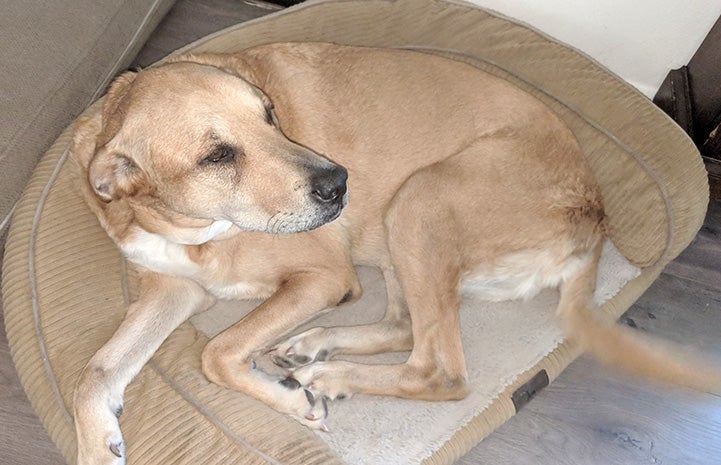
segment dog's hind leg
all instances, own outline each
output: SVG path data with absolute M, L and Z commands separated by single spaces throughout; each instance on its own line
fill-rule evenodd
M 170 333 L 194 313 L 208 308 L 214 300 L 193 281 L 148 272 L 142 275 L 141 293 L 139 299 L 131 305 L 124 320 L 111 338 L 88 362 L 81 375 L 75 390 L 73 406 L 78 445 L 77 460 L 78 465 L 125 464 L 125 451 L 118 420 L 123 408 L 123 395 L 125 388 L 150 358 Z
M 455 199 L 444 176 L 442 167 L 432 166 L 417 173 L 406 182 L 396 196 L 386 218 L 388 244 L 394 268 L 410 312 L 413 346 L 411 354 L 406 363 L 397 365 L 365 365 L 341 361 L 320 362 L 297 369 L 293 375 L 303 384 L 331 398 L 354 392 L 431 400 L 446 400 L 463 398 L 468 392 L 466 367 L 462 348 L 459 315 L 460 297 L 458 288 L 463 271 L 463 259 L 458 242 L 460 240 L 455 208 L 447 208 Z

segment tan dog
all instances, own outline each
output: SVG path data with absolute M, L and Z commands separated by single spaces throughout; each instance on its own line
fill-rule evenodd
M 203 371 L 211 381 L 252 396 L 314 428 L 325 429 L 326 400 L 357 392 L 432 400 L 462 399 L 469 390 L 459 328 L 459 285 L 470 281 L 490 299 L 528 298 L 545 287 L 561 286 L 559 313 L 568 335 L 603 359 L 667 380 L 686 372 L 616 326 L 598 321 L 590 311 L 600 249 L 605 237 L 605 219 L 600 192 L 572 133 L 540 102 L 499 79 L 464 64 L 418 52 L 343 47 L 326 44 L 277 44 L 250 49 L 235 55 L 184 56 L 162 66 L 121 76 L 110 89 L 100 117 L 80 123 L 73 154 L 87 174 L 86 198 L 111 238 L 142 271 L 141 293 L 115 334 L 89 362 L 78 383 L 74 403 L 80 465 L 124 463 L 124 448 L 118 422 L 124 389 L 163 341 L 181 323 L 219 298 L 268 298 L 256 311 L 209 342 L 202 356 Z M 329 308 L 361 296 L 353 264 L 372 264 L 382 268 L 390 297 L 385 319 L 371 326 L 311 330 L 272 347 L 304 321 Z M 412 350 L 407 363 L 393 366 L 370 366 L 329 360 L 334 354 L 361 354 Z M 253 358 L 273 347 L 278 365 L 296 368 L 287 379 L 275 379 L 255 369 Z

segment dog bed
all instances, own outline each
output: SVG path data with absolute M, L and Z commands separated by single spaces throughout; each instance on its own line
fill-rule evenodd
M 210 35 L 179 52 L 230 52 L 258 44 L 281 41 L 324 41 L 355 45 L 410 48 L 462 61 L 501 77 L 540 98 L 560 115 L 576 134 L 601 185 L 612 232 L 613 247 L 626 270 L 631 262 L 640 273 L 612 293 L 601 309 L 618 318 L 657 277 L 665 265 L 687 246 L 702 224 L 708 199 L 707 176 L 694 145 L 674 123 L 638 92 L 588 58 L 529 27 L 464 3 L 447 0 L 329 0 L 308 3 Z M 137 279 L 85 205 L 78 191 L 78 169 L 68 155 L 73 128 L 68 128 L 48 151 L 36 169 L 13 218 L 4 261 L 2 290 L 7 334 L 17 370 L 35 410 L 69 464 L 76 454 L 71 401 L 74 385 L 86 361 L 112 335 L 137 289 Z M 339 446 L 256 401 L 208 383 L 200 371 L 200 353 L 209 336 L 226 325 L 223 304 L 178 328 L 126 390 L 126 412 L 121 419 L 130 464 L 328 464 L 355 463 L 355 457 L 369 457 L 368 463 L 450 464 L 515 413 L 534 392 L 553 379 L 579 354 L 553 332 L 537 358 L 503 377 L 497 391 L 488 395 L 478 413 L 451 426 L 437 440 L 422 440 L 423 451 L 391 459 L 376 441 Z M 382 302 L 384 289 L 371 270 L 362 270 L 368 300 Z M 357 414 L 378 405 L 394 405 L 401 400 L 364 397 L 349 400 Z M 488 325 L 464 319 L 464 337 L 498 329 L 492 320 Z M 554 296 L 544 292 L 536 304 L 552 309 Z M 365 415 L 366 429 L 380 428 L 377 416 Z M 335 424 L 332 403 L 330 421 L 332 428 L 343 432 L 342 415 Z M 392 436 L 396 431 L 374 431 L 375 436 Z M 349 321 L 363 312 L 346 312 Z M 86 111 L 97 112 L 98 103 Z

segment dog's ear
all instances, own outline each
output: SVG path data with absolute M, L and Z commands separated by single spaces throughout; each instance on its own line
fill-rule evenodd
M 182 55 L 169 61 L 170 62 L 188 62 L 211 66 L 219 69 L 224 72 L 241 78 L 249 82 L 254 85 L 258 86 L 260 84 L 256 81 L 256 77 L 250 64 L 237 54 L 207 53 L 203 54 L 190 54 Z
M 138 73 L 131 71 L 126 71 L 114 80 L 104 98 L 102 113 L 102 128 L 96 141 L 96 147 L 102 147 L 115 136 L 122 126 L 128 108 L 130 91 Z
M 100 111 L 91 111 L 78 117 L 74 124 L 73 142 L 71 147 L 70 154 L 82 168 L 87 168 L 95 153 L 95 146 L 97 137 L 100 132 L 102 127 L 101 116 Z
M 88 168 L 88 176 L 90 184 L 97 195 L 106 202 L 115 199 L 136 193 L 144 178 L 144 174 L 142 170 L 129 155 L 116 149 L 110 149 L 106 146 L 118 133 L 122 126 L 128 106 L 129 95 L 133 82 L 138 74 L 134 72 L 126 72 L 117 78 L 110 87 L 104 101 L 102 112 L 102 126 L 96 140 L 96 152 Z
M 141 168 L 128 156 L 122 153 L 103 148 L 97 152 L 89 167 L 88 174 L 89 180 L 94 191 L 101 199 L 107 202 L 137 193 L 143 183 L 145 176 Z

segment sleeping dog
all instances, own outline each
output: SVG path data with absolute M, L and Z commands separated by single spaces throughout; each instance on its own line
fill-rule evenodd
M 664 380 L 680 378 L 703 386 L 715 381 L 684 367 L 682 361 L 655 350 L 624 329 L 594 315 L 592 300 L 598 263 L 607 228 L 600 190 L 571 131 L 544 104 L 500 79 L 459 62 L 420 52 L 336 46 L 329 44 L 272 44 L 229 55 L 183 55 L 163 65 L 119 76 L 109 90 L 100 113 L 79 121 L 72 154 L 85 174 L 84 196 L 104 229 L 141 273 L 141 294 L 114 335 L 89 361 L 78 382 L 74 399 L 79 465 L 124 464 L 124 447 L 118 422 L 124 389 L 170 333 L 193 314 L 207 309 L 217 299 L 265 298 L 257 310 L 210 341 L 202 354 L 202 370 L 210 381 L 247 394 L 315 429 L 325 429 L 326 400 L 361 393 L 440 401 L 463 398 L 469 391 L 459 324 L 459 286 L 469 282 L 489 300 L 529 298 L 545 287 L 560 287 L 559 317 L 568 337 L 603 360 Z M 375 265 L 382 270 L 389 295 L 385 317 L 373 325 L 316 329 L 288 338 L 295 327 L 325 310 L 360 297 L 361 291 L 353 264 Z M 411 351 L 407 362 L 396 365 L 363 365 L 332 359 L 334 355 L 379 353 L 388 351 Z M 294 370 L 287 378 L 273 378 L 255 368 L 254 359 L 271 349 L 278 364 Z

